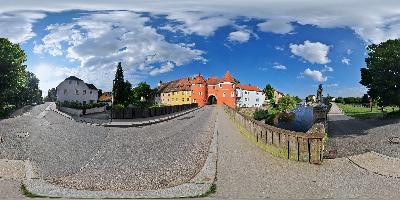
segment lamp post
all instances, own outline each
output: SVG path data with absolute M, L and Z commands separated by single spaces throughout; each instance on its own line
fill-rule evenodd
M 113 107 L 111 107 L 110 118 L 110 122 L 112 122 L 113 116 L 112 116 L 114 108 L 114 88 L 115 80 L 114 78 L 112 86 L 112 90 L 111 94 L 113 95 L 111 95 L 112 97 L 111 101 L 112 100 L 111 104 L 112 102 L 111 106 Z

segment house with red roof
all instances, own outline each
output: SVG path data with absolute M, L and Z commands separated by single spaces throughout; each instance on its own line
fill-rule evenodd
M 255 107 L 259 107 L 263 104 L 265 97 L 261 90 L 255 86 L 240 84 L 235 80 L 228 70 L 222 78 L 214 77 L 209 77 L 208 79 L 204 79 L 200 72 L 195 78 L 184 78 L 158 85 L 158 94 L 160 97 L 161 104 L 172 105 L 177 105 L 191 103 L 196 103 L 200 106 L 213 104 L 222 105 L 227 105 L 233 108 L 238 106 Z

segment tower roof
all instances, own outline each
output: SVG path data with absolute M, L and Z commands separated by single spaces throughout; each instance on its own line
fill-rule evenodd
M 233 82 L 231 83 L 235 82 L 235 81 L 230 72 L 228 71 L 227 71 L 224 76 L 219 82 Z
M 199 73 L 195 79 L 194 83 L 205 83 L 206 82 L 203 78 L 201 74 Z

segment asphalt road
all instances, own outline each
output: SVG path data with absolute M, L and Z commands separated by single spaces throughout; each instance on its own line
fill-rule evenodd
M 93 126 L 69 120 L 52 111 L 44 111 L 48 104 L 44 104 L 34 107 L 24 115 L 19 117 L 0 121 L 0 136 L 5 140 L 0 146 L 0 158 L 15 159 L 28 159 L 34 162 L 42 178 L 65 187 L 95 190 L 145 190 L 169 187 L 183 183 L 194 177 L 201 168 L 207 156 L 215 117 L 214 107 L 207 107 L 175 119 L 157 124 L 140 128 L 110 128 L 99 126 Z

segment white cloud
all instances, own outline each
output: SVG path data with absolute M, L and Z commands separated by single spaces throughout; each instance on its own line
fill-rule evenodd
M 275 49 L 279 51 L 284 51 L 284 47 L 279 46 L 275 46 Z
M 55 65 L 47 63 L 41 63 L 39 64 L 34 66 L 33 65 L 31 69 L 28 69 L 33 72 L 37 77 L 40 81 L 39 83 L 39 87 L 42 91 L 42 95 L 47 97 L 47 93 L 49 89 L 54 88 L 69 75 L 73 75 L 76 73 L 73 68 L 61 67 L 59 67 Z
M 308 61 L 311 63 L 324 64 L 329 63 L 330 61 L 328 57 L 328 53 L 330 48 L 329 46 L 319 42 L 311 42 L 307 40 L 302 44 L 290 44 L 289 47 L 294 55 L 299 56 Z
M 332 72 L 335 70 L 333 68 L 326 65 L 325 65 L 323 69 L 322 68 L 321 72 Z
M 153 1 L 135 1 L 135 3 L 130 3 L 125 0 L 103 1 L 94 1 L 68 0 L 46 1 L 15 0 L 13 1 L 3 1 L 0 9 L 0 13 L 22 10 L 57 12 L 71 10 L 108 10 L 128 10 L 138 12 L 147 12 L 153 15 L 165 15 L 170 19 L 180 23 L 181 26 L 176 27 L 187 33 L 194 33 L 205 36 L 212 35 L 218 28 L 232 23 L 230 19 L 234 19 L 240 17 L 253 18 L 263 20 L 274 20 L 279 19 L 288 22 L 295 22 L 302 25 L 313 25 L 322 28 L 346 27 L 351 29 L 364 40 L 376 43 L 390 39 L 398 38 L 400 35 L 400 5 L 398 1 L 392 0 L 366 0 L 362 3 L 358 0 L 341 1 L 340 3 L 333 1 L 329 2 L 316 0 L 304 1 L 300 7 L 297 1 L 268 1 L 267 2 L 257 0 L 239 1 L 223 0 L 217 1 L 213 0 L 191 1 L 172 0 L 155 2 Z
M 174 67 L 181 66 L 194 61 L 205 62 L 207 60 L 201 56 L 205 53 L 200 50 L 194 49 L 194 44 L 185 44 L 181 43 L 177 44 L 167 42 L 162 35 L 158 34 L 155 29 L 144 24 L 150 19 L 132 12 L 126 11 L 114 11 L 110 12 L 98 12 L 85 15 L 79 18 L 75 18 L 72 23 L 64 24 L 57 24 L 51 25 L 47 28 L 49 32 L 34 48 L 36 53 L 48 53 L 55 56 L 60 55 L 64 55 L 72 61 L 77 61 L 81 64 L 77 69 L 76 75 L 85 80 L 92 82 L 101 88 L 110 89 L 113 75 L 117 62 L 122 62 L 126 77 L 129 81 L 134 82 L 148 75 L 155 75 L 173 70 Z
M 332 83 L 334 84 L 328 84 L 327 87 L 338 87 L 340 85 L 336 83 Z
M 239 31 L 232 32 L 229 34 L 228 39 L 229 41 L 233 42 L 237 42 L 242 43 L 247 42 L 250 38 L 250 32 L 245 30 L 237 30 Z
M 0 37 L 8 38 L 11 42 L 16 43 L 22 43 L 28 40 L 36 35 L 32 30 L 33 26 L 33 23 L 40 19 L 44 18 L 46 15 L 41 13 L 35 12 L 21 12 L 17 11 L 19 12 L 0 13 Z
M 293 25 L 292 27 L 291 23 L 286 20 L 278 19 L 272 19 L 274 20 L 269 20 L 265 22 L 261 23 L 260 23 L 257 25 L 261 31 L 266 32 L 271 32 L 279 34 L 284 34 L 289 33 L 294 30 Z
M 278 63 L 275 63 L 273 67 L 275 69 L 282 70 L 286 70 L 287 69 L 286 66 Z
M 316 70 L 312 70 L 309 68 L 308 68 L 303 72 L 304 76 L 305 76 L 309 77 L 318 82 L 323 82 L 327 81 L 327 77 L 323 75 L 320 71 Z
M 347 55 L 349 55 L 353 53 L 354 51 L 351 49 L 347 49 L 346 51 Z
M 351 60 L 345 57 L 344 58 L 343 57 L 341 61 L 343 64 L 350 65 L 350 62 Z

